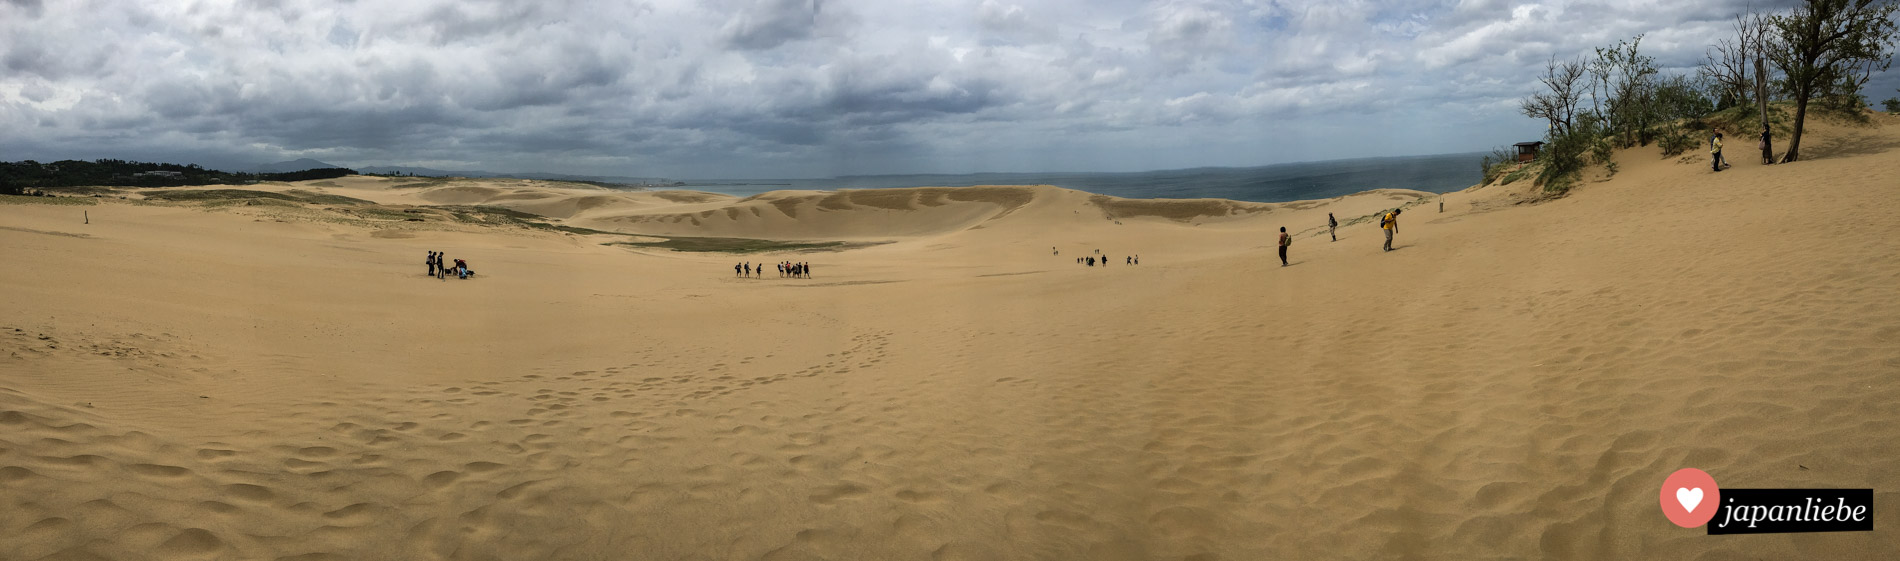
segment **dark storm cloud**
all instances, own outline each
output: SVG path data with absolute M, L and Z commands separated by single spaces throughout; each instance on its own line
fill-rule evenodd
M 12 10 L 16 13 L 32 18 L 39 18 L 43 12 L 43 5 L 42 0 L 5 0 L 4 2 L 0 2 L 0 6 Z
M 514 33 L 537 25 L 545 16 L 542 2 L 526 1 L 493 1 L 445 4 L 432 8 L 410 24 L 430 29 L 433 43 L 439 46 L 448 43 L 485 39 L 492 35 Z
M 727 44 L 738 49 L 755 50 L 771 49 L 792 41 L 812 38 L 823 21 L 825 5 L 824 0 L 749 0 L 745 5 L 735 12 L 720 30 L 720 37 Z

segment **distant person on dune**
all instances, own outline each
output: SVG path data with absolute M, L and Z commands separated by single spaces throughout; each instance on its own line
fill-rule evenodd
M 1336 229 L 1338 224 L 1336 219 L 1333 214 L 1329 212 L 1328 217 L 1329 234 L 1334 242 L 1337 242 Z
M 1283 267 L 1288 266 L 1288 261 L 1287 257 L 1288 249 L 1292 240 L 1291 236 L 1287 232 L 1284 226 L 1280 228 L 1280 234 L 1278 242 L 1278 253 Z
M 735 276 L 740 276 L 741 274 L 742 264 L 735 264 L 734 266 Z
M 1762 155 L 1762 160 L 1764 165 L 1773 165 L 1772 139 L 1770 129 L 1765 124 L 1761 133 L 1758 147 Z
M 436 255 L 434 251 L 429 251 L 425 262 L 428 268 L 427 276 L 435 276 L 436 260 Z
M 1383 249 L 1390 252 L 1393 248 L 1392 245 L 1397 226 L 1397 220 L 1401 211 L 1400 209 L 1395 209 L 1383 215 L 1381 225 L 1384 230 L 1385 240 Z

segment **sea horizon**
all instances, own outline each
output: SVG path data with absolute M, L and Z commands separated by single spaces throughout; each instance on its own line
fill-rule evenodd
M 682 179 L 666 189 L 697 190 L 745 197 L 777 190 L 820 190 L 997 185 L 1047 185 L 1128 198 L 1213 198 L 1255 202 L 1281 202 L 1332 198 L 1377 189 L 1408 189 L 1438 193 L 1460 190 L 1478 184 L 1483 177 L 1479 165 L 1486 152 L 1339 159 L 1242 167 L 1204 167 L 1128 172 L 998 172 L 853 175 L 822 178 Z

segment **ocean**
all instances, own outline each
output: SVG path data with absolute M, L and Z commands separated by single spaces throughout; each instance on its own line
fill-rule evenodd
M 1369 158 L 1292 163 L 1240 168 L 1202 168 L 1140 172 L 998 173 L 847 176 L 818 179 L 685 180 L 679 188 L 746 196 L 782 189 L 821 190 L 947 186 L 1043 184 L 1127 198 L 1214 198 L 1259 202 L 1279 202 L 1330 198 L 1374 189 L 1393 188 L 1443 193 L 1470 187 L 1482 179 L 1480 164 L 1485 152 L 1421 156 Z

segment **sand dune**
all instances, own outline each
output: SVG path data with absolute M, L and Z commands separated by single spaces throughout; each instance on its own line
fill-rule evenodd
M 676 192 L 619 192 L 488 182 L 402 187 L 375 177 L 268 187 L 358 198 L 376 205 L 280 201 L 246 204 L 5 198 L 0 228 L 9 263 L 0 276 L 0 559 L 1571 559 L 1886 558 L 1900 549 L 1893 532 L 1712 537 L 1670 525 L 1656 509 L 1657 486 L 1674 469 L 1698 466 L 1726 486 L 1875 488 L 1878 520 L 1900 518 L 1900 273 L 1900 243 L 1885 231 L 1900 204 L 1900 122 L 1883 115 L 1873 128 L 1819 125 L 1810 162 L 1709 173 L 1700 155 L 1661 159 L 1650 148 L 1620 152 L 1618 173 L 1558 200 L 1527 204 L 1522 184 L 1486 186 L 1436 198 L 1402 190 L 1291 204 L 1121 200 L 1049 187 L 779 192 L 744 199 Z M 701 254 L 602 245 L 609 237 L 455 217 L 489 205 L 542 215 L 548 223 L 645 234 L 893 241 L 844 252 Z M 738 260 L 813 262 L 815 279 L 734 278 Z M 482 273 L 467 282 L 423 277 L 425 250 L 466 258 Z M 1392 254 L 1364 215 L 1409 204 Z M 1279 226 L 1297 232 L 1292 267 L 1281 268 L 1270 247 Z M 1322 228 L 1327 211 L 1349 223 L 1331 243 Z M 1100 249 L 1108 268 L 1073 264 Z

